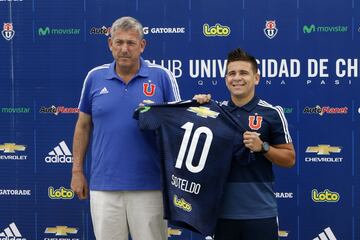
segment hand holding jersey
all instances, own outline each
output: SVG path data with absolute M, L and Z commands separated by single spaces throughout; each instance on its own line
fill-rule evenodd
M 193 101 L 156 105 L 148 105 L 137 110 L 134 117 L 139 119 L 138 125 L 141 129 L 155 130 L 157 134 L 162 167 L 162 179 L 165 213 L 165 218 L 172 221 L 171 223 L 208 235 L 213 234 L 219 211 L 219 207 L 223 193 L 223 191 L 232 162 L 237 161 L 244 165 L 248 164 L 251 155 L 243 144 L 242 134 L 244 130 L 220 105 L 212 101 L 201 106 Z M 249 158 L 244 158 L 245 154 Z M 236 157 L 241 155 L 241 159 Z

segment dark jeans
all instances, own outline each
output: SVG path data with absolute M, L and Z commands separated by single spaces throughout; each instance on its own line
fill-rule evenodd
M 216 228 L 215 233 L 215 240 L 278 240 L 278 230 L 277 217 L 272 217 L 274 218 L 254 219 L 241 220 L 231 219 L 218 219 Z

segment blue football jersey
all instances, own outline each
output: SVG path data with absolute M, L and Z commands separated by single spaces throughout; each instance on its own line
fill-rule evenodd
M 184 101 L 173 103 L 153 105 L 148 105 L 137 110 L 133 116 L 138 119 L 139 128 L 146 130 L 155 130 L 156 132 L 160 156 L 164 205 L 164 216 L 172 224 L 198 232 L 204 235 L 212 235 L 214 230 L 219 212 L 219 208 L 223 194 L 223 190 L 228 176 L 232 161 L 236 161 L 246 165 L 249 159 L 237 159 L 236 156 L 250 156 L 249 150 L 244 147 L 242 137 L 244 130 L 219 104 L 213 101 L 201 105 L 194 101 Z

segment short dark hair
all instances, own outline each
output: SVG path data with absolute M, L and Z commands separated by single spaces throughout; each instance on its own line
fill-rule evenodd
M 252 66 L 254 72 L 256 73 L 258 70 L 258 65 L 256 61 L 255 57 L 254 57 L 243 50 L 239 48 L 233 50 L 228 53 L 227 64 L 227 68 L 230 62 L 239 61 L 244 61 L 249 62 Z

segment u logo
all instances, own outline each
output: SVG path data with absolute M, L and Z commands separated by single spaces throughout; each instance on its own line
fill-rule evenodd
M 143 83 L 143 92 L 146 96 L 150 97 L 154 95 L 155 93 L 155 91 L 156 85 L 151 83 Z
M 263 117 L 261 116 L 249 116 L 249 127 L 253 130 L 257 130 L 261 128 Z

